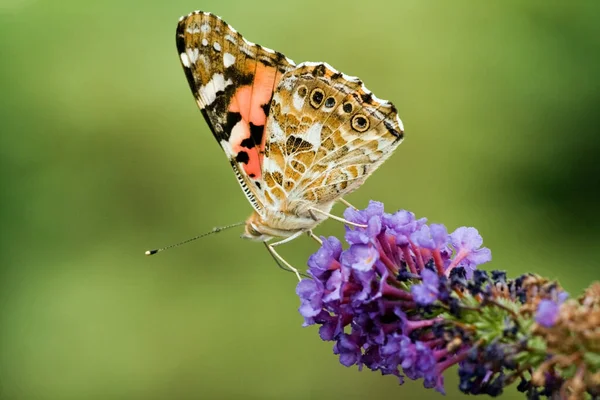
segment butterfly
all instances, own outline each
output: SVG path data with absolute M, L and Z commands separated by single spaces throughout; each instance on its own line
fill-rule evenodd
M 342 197 L 357 189 L 393 152 L 402 141 L 404 130 L 394 105 L 373 95 L 358 78 L 343 74 L 324 62 L 305 62 L 297 65 L 281 53 L 250 42 L 219 17 L 211 13 L 196 11 L 180 19 L 177 27 L 176 42 L 182 66 L 197 104 L 215 138 L 222 148 L 244 193 L 255 211 L 246 221 L 243 237 L 264 243 L 272 255 L 300 277 L 299 273 L 276 252 L 274 247 L 306 233 L 316 238 L 311 230 L 328 217 L 350 223 L 329 213 L 336 201 L 346 202 Z M 273 238 L 284 238 L 276 243 L 268 243 Z

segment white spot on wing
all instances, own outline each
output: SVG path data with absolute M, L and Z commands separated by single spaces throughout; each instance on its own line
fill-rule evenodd
M 338 73 L 340 72 L 327 63 L 323 63 L 326 67 L 326 68 L 330 69 L 334 73 Z
M 298 93 L 297 91 L 294 91 L 292 98 L 293 100 L 293 105 L 296 110 L 301 111 L 303 107 L 305 101 L 305 97 L 301 97 Z
M 298 78 L 296 76 L 292 76 L 292 75 L 288 77 L 287 77 L 280 82 L 280 85 L 286 90 L 290 91 L 293 89 L 294 85 Z
M 245 121 L 241 120 L 235 124 L 230 133 L 230 137 L 229 142 L 232 143 L 240 143 L 246 138 L 250 137 L 250 132 L 248 124 Z M 237 154 L 233 154 L 233 150 L 230 151 L 234 157 Z
M 227 33 L 224 37 L 226 40 L 234 44 L 236 44 L 236 41 L 234 37 L 228 34 Z
M 400 128 L 402 132 L 404 132 L 404 128 L 403 123 L 399 117 L 397 115 L 396 118 L 396 122 L 398 123 L 399 127 Z
M 263 168 L 265 172 L 271 172 L 269 173 L 278 172 L 282 173 L 283 172 L 280 167 L 273 159 L 265 158 L 263 164 Z
M 189 58 L 189 62 L 192 64 L 195 64 L 198 59 L 199 53 L 198 47 L 193 49 L 189 48 L 186 51 Z
M 191 66 L 190 61 L 187 54 L 185 53 L 181 53 L 180 56 L 182 63 L 184 66 L 189 68 Z
M 205 33 L 210 32 L 210 26 L 207 24 L 202 24 L 200 28 L 201 32 Z
M 385 119 L 386 115 L 379 111 L 380 110 L 374 109 L 372 113 L 378 120 L 382 120 Z
M 382 103 L 387 103 L 387 101 L 379 98 L 376 96 L 371 92 L 372 98 L 374 100 L 377 102 Z
M 200 87 L 200 91 L 203 96 L 204 101 L 205 105 L 209 105 L 213 103 L 216 98 L 218 92 L 226 90 L 225 88 L 233 83 L 231 79 L 227 79 L 226 82 L 223 74 L 218 73 L 214 74 L 210 81 L 205 85 Z
M 278 122 L 273 119 L 269 122 L 271 122 L 270 127 L 270 133 L 271 137 L 270 141 L 272 142 L 274 141 L 285 142 L 285 134 Z
M 310 143 L 313 147 L 318 149 L 321 143 L 321 132 L 323 125 L 324 124 L 316 123 L 311 126 L 303 136 L 303 139 Z
M 231 54 L 227 52 L 225 52 L 223 58 L 224 67 L 227 68 L 234 64 L 235 62 L 235 57 Z
M 208 42 L 206 38 L 203 38 L 201 42 L 203 46 L 207 46 L 208 44 Z
M 347 75 L 343 73 L 342 74 L 342 78 L 348 81 L 354 82 L 358 82 L 359 80 L 359 78 L 352 76 Z
M 214 42 L 213 44 L 213 48 L 217 51 L 221 51 L 221 46 L 218 42 Z
M 195 34 L 200 32 L 200 29 L 196 26 L 190 26 L 187 28 L 187 32 L 191 34 Z

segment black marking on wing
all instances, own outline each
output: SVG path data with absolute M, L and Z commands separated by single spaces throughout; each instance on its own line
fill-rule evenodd
M 403 132 L 401 131 L 396 130 L 392 124 L 387 121 L 384 121 L 384 125 L 392 135 L 396 136 L 395 142 L 399 141 L 403 139 Z
M 238 180 L 243 190 L 250 202 L 256 210 L 262 210 L 262 208 L 258 202 L 257 202 L 256 198 L 253 194 L 248 187 L 246 182 L 239 171 L 238 167 L 235 160 L 230 160 L 231 165 Z
M 324 64 L 320 64 L 316 66 L 313 71 L 313 75 L 316 77 L 320 77 L 325 76 L 327 68 L 326 67 Z
M 309 150 L 313 148 L 312 144 L 300 138 L 292 135 L 287 138 L 286 144 L 286 154 L 288 155 L 293 154 L 297 152 Z
M 265 104 L 261 105 L 261 109 L 262 108 L 264 113 L 267 118 L 269 117 L 270 108 L 271 104 L 271 100 L 269 100 L 269 102 Z
M 371 104 L 372 102 L 372 93 L 368 92 L 361 95 L 361 98 L 364 103 Z
M 248 153 L 245 151 L 240 151 L 235 157 L 235 161 L 239 163 L 243 163 L 246 164 L 248 163 L 249 159 Z
M 224 131 L 228 132 L 228 136 L 230 135 L 234 127 L 238 122 L 242 120 L 242 115 L 238 112 L 227 112 L 226 118 L 226 122 L 224 127 Z
M 240 143 L 242 147 L 250 149 L 255 148 L 253 147 L 261 145 L 264 132 L 264 125 L 255 125 L 251 122 L 249 123 L 250 133 L 250 138 L 245 139 Z

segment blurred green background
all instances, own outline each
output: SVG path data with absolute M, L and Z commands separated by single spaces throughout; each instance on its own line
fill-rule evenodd
M 462 225 L 477 226 L 494 255 L 490 268 L 507 269 L 512 276 L 531 270 L 557 279 L 574 294 L 599 276 L 597 260 L 600 132 L 600 2 L 536 1 L 302 1 L 102 1 L 0 0 L 0 112 L 1 130 L 0 399 L 374 399 L 438 396 L 412 381 L 399 388 L 394 378 L 342 367 L 314 328 L 301 328 L 293 275 L 279 271 L 262 245 L 238 239 L 241 227 L 151 258 L 142 256 L 146 249 L 178 241 L 223 224 L 244 220 L 251 210 L 195 104 L 180 66 L 174 39 L 177 18 L 198 8 L 217 13 L 252 41 L 281 51 L 298 62 L 323 60 L 346 73 L 360 76 L 378 97 L 394 100 L 406 127 L 406 140 L 394 156 L 349 200 L 360 207 L 370 199 L 384 201 L 389 212 L 403 207 L 453 229 Z M 300 267 L 317 247 L 305 237 L 281 248 L 287 259 Z M 341 225 L 327 221 L 317 233 L 342 235 Z M 461 398 L 453 378 L 447 380 L 448 399 Z M 521 398 L 512 389 L 505 398 Z

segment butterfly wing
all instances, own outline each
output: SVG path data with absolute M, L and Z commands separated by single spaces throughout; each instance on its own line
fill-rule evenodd
M 284 73 L 294 68 L 294 63 L 282 54 L 250 42 L 215 14 L 197 11 L 181 18 L 177 27 L 176 40 L 181 62 L 194 97 L 214 136 L 228 157 L 238 180 L 253 207 L 260 213 L 264 207 L 262 166 L 266 139 L 265 128 L 273 93 Z
M 340 73 L 325 63 L 303 63 L 283 76 L 275 92 L 267 125 L 268 138 L 266 144 L 263 178 L 267 187 L 265 199 L 274 205 L 297 213 L 308 205 L 327 205 L 357 189 L 379 165 L 388 158 L 403 139 L 403 126 L 396 109 L 390 102 L 378 99 L 356 78 Z M 285 204 L 276 204 L 278 199 L 285 199 Z

